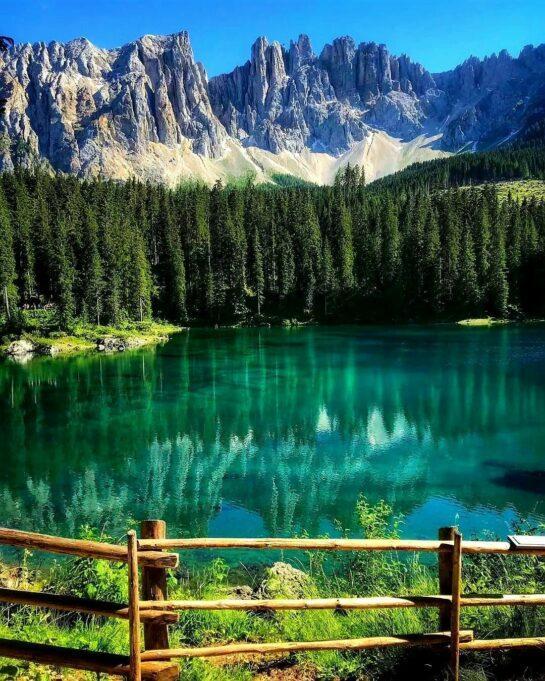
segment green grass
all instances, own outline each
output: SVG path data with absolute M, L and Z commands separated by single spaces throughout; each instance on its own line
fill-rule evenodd
M 494 183 L 499 195 L 500 199 L 505 199 L 510 195 L 513 200 L 519 201 L 535 199 L 540 201 L 545 199 L 545 180 L 515 180 L 509 181 Z M 475 188 L 482 188 L 488 185 L 476 185 Z
M 486 318 L 471 318 L 458 321 L 457 324 L 462 326 L 475 327 L 488 327 L 507 324 L 510 322 L 508 320 L 496 319 L 489 317 Z
M 265 580 L 271 596 L 331 597 L 380 595 L 437 594 L 438 577 L 435 565 L 423 562 L 416 556 L 401 557 L 384 553 L 340 553 L 336 555 L 313 552 L 295 567 L 303 568 L 309 577 L 301 594 L 288 593 L 261 569 L 246 572 L 232 571 L 219 559 L 193 570 L 182 564 L 181 569 L 169 578 L 169 596 L 174 599 L 196 598 L 207 599 L 226 598 L 243 573 L 252 587 Z M 171 628 L 170 639 L 173 646 L 202 646 L 240 641 L 286 641 L 346 638 L 437 630 L 437 612 L 432 608 L 347 612 L 322 611 L 259 613 L 236 611 L 181 611 L 179 624 Z M 226 662 L 195 660 L 182 662 L 183 679 L 231 681 L 245 681 L 254 677 L 266 665 L 292 670 L 289 679 L 350 679 L 390 681 L 409 678 L 444 679 L 440 658 L 431 650 L 407 652 L 392 650 L 381 651 L 308 653 L 284 657 L 282 666 L 278 660 L 230 659 Z M 4 608 L 0 613 L 0 636 L 125 653 L 128 649 L 127 625 L 123 622 L 33 610 L 26 607 Z M 80 559 L 58 562 L 46 572 L 32 572 L 25 553 L 22 570 L 17 571 L 17 588 L 27 588 L 29 584 L 58 593 L 125 602 L 127 597 L 126 572 L 123 566 Z M 465 556 L 463 577 L 465 593 L 543 593 L 545 586 L 544 562 L 529 556 Z M 472 629 L 479 638 L 538 635 L 545 630 L 544 608 L 519 608 L 465 608 L 462 614 L 462 627 Z M 512 679 L 523 677 L 510 674 L 510 669 L 524 670 L 524 679 L 540 679 L 540 660 L 532 676 L 532 659 L 527 656 L 523 662 L 505 654 L 485 655 L 463 655 L 463 680 Z M 372 507 L 362 499 L 356 510 L 364 536 L 398 537 L 402 520 L 392 518 L 391 509 L 384 503 Z M 55 678 L 23 663 L 0 661 L 0 678 Z M 85 528 L 82 537 L 97 538 L 94 532 Z M 1 672 L 8 666 L 10 675 Z
M 115 326 L 94 325 L 80 321 L 75 321 L 71 328 L 66 330 L 59 329 L 54 310 L 21 310 L 17 329 L 3 331 L 0 323 L 0 351 L 6 348 L 11 340 L 18 338 L 25 338 L 44 348 L 54 348 L 57 354 L 63 354 L 96 350 L 97 341 L 105 337 L 115 337 L 124 341 L 128 347 L 136 347 L 159 342 L 166 339 L 172 334 L 178 332 L 182 328 L 172 324 L 156 321 L 132 322 L 125 322 Z

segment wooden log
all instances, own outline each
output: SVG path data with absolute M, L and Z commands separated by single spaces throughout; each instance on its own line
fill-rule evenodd
M 123 546 L 87 540 L 78 540 L 4 528 L 0 528 L 0 544 L 61 554 L 112 561 L 127 562 L 127 550 Z M 179 557 L 175 554 L 160 554 L 150 551 L 145 551 L 138 554 L 139 564 L 146 565 L 172 567 L 177 567 Z
M 545 648 L 545 637 L 525 637 L 527 638 L 497 639 L 475 640 L 468 642 L 464 641 L 460 643 L 460 650 L 466 650 L 479 651 L 500 649 L 523 648 Z
M 342 551 L 353 550 L 384 551 L 449 552 L 452 550 L 452 541 L 448 540 L 374 539 L 307 539 L 273 538 L 182 538 L 178 539 L 139 539 L 139 550 L 176 549 L 192 549 L 213 548 L 224 549 L 247 548 L 251 549 L 322 550 Z M 545 555 L 545 548 L 513 549 L 509 542 L 476 541 L 464 541 L 462 547 L 465 554 L 536 555 Z
M 142 571 L 142 596 L 156 606 L 167 599 L 167 574 L 165 569 L 161 567 L 145 567 Z M 165 623 L 148 621 L 144 623 L 144 640 L 146 649 L 163 649 L 169 647 L 168 629 Z M 164 539 L 166 535 L 166 523 L 161 520 L 149 520 L 141 522 L 141 537 L 148 539 Z
M 439 631 L 450 630 L 451 614 L 451 602 L 452 578 L 452 572 L 451 547 L 447 552 L 443 551 L 439 552 L 438 560 L 439 590 L 440 595 L 449 595 L 448 601 L 439 609 Z M 441 527 L 438 532 L 438 537 L 441 542 L 448 543 L 449 547 L 452 545 L 455 527 Z
M 393 597 L 331 598 L 303 599 L 259 599 L 252 600 L 232 599 L 210 600 L 175 600 L 159 602 L 140 600 L 141 614 L 155 612 L 170 613 L 181 610 L 213 611 L 220 610 L 311 610 L 334 609 L 348 610 L 353 609 L 374 609 L 442 607 L 451 604 L 452 599 L 450 595 L 428 595 Z M 460 599 L 460 607 L 501 607 L 545 605 L 545 594 L 528 594 L 508 595 L 463 595 Z
M 55 646 L 4 639 L 0 639 L 0 657 L 30 661 L 40 664 L 84 670 L 118 676 L 129 677 L 129 660 L 128 656 L 85 650 L 79 650 Z M 142 676 L 145 681 L 170 681 L 178 678 L 179 669 L 176 665 L 160 662 L 145 662 L 142 666 Z
M 139 539 L 138 545 L 140 550 L 175 549 L 194 549 L 211 548 L 224 549 L 247 548 L 252 549 L 319 550 L 343 551 L 352 550 L 385 551 L 412 551 L 435 552 L 441 550 L 450 551 L 451 547 L 448 543 L 434 540 L 367 539 L 304 539 L 282 538 L 208 538 L 155 539 Z
M 153 550 L 148 551 L 138 551 L 138 564 L 143 567 L 146 566 L 168 568 L 176 568 L 179 563 L 179 556 L 174 553 L 163 553 Z
M 133 530 L 128 533 L 127 551 L 128 555 L 128 574 L 129 596 L 129 630 L 130 652 L 130 681 L 141 681 L 142 674 L 141 669 L 140 630 L 139 603 L 140 596 L 139 591 L 139 584 L 137 548 L 137 541 L 136 534 Z
M 150 611 L 156 608 L 164 611 L 195 610 L 310 610 L 336 609 L 347 610 L 353 609 L 410 608 L 439 607 L 446 601 L 450 603 L 451 596 L 412 596 L 408 597 L 381 597 L 347 598 L 288 599 L 269 599 L 249 600 L 233 599 L 211 600 L 176 600 L 160 602 L 148 601 L 140 601 L 140 607 Z
M 66 595 L 60 595 L 38 592 L 0 588 L 0 602 L 66 611 L 90 614 L 97 616 L 128 619 L 129 614 L 128 605 L 106 601 L 87 599 Z M 141 620 L 156 623 L 175 623 L 178 619 L 175 613 L 154 609 L 140 611 Z
M 461 546 L 464 554 L 488 554 L 511 555 L 526 555 L 545 556 L 545 548 L 514 549 L 509 542 L 489 541 L 464 541 Z
M 175 658 L 210 657 L 227 655 L 250 654 L 269 654 L 304 651 L 345 650 L 359 650 L 375 648 L 414 646 L 425 646 L 448 645 L 450 641 L 450 632 L 441 632 L 430 634 L 412 634 L 400 636 L 388 636 L 351 639 L 297 642 L 259 643 L 243 643 L 197 648 L 175 648 L 162 650 L 146 651 L 142 654 L 142 659 L 148 661 Z M 472 641 L 472 631 L 460 631 L 460 637 L 465 641 Z
M 545 605 L 545 594 L 525 594 L 513 595 L 509 594 L 505 595 L 462 595 L 460 601 L 461 607 L 478 607 L 527 606 Z
M 451 639 L 450 654 L 451 660 L 450 664 L 451 674 L 454 681 L 459 681 L 460 675 L 460 665 L 459 661 L 460 655 L 460 618 L 461 608 L 460 603 L 461 591 L 462 551 L 462 536 L 456 529 L 453 536 L 452 563 L 452 581 L 451 624 L 450 628 L 451 634 Z

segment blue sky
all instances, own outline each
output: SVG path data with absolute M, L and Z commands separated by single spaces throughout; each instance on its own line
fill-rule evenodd
M 210 75 L 216 75 L 246 61 L 251 44 L 258 35 L 287 44 L 300 33 L 308 33 L 316 52 L 333 37 L 352 34 L 356 41 L 384 42 L 394 54 L 405 52 L 434 72 L 451 68 L 471 55 L 483 56 L 504 48 L 516 55 L 525 44 L 545 42 L 545 0 L 289 0 L 0 0 L 0 34 L 12 35 L 18 42 L 63 40 L 84 36 L 101 47 L 116 47 L 147 33 L 160 34 L 188 30 L 197 59 L 203 62 Z

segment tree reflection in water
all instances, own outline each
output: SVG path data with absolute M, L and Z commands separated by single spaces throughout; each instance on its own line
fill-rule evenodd
M 199 535 L 210 533 L 287 535 L 304 530 L 312 534 L 334 530 L 334 522 L 351 529 L 355 502 L 362 492 L 371 500 L 387 499 L 397 511 L 408 515 L 407 531 L 418 536 L 434 535 L 439 524 L 455 522 L 457 513 L 466 532 L 480 528 L 504 532 L 504 523 L 512 513 L 539 514 L 540 490 L 528 484 L 528 473 L 543 472 L 542 453 L 545 442 L 545 329 L 538 327 L 489 329 L 339 327 L 335 328 L 193 331 L 179 335 L 162 347 L 119 355 L 37 359 L 24 365 L 0 364 L 0 422 L 2 426 L 0 497 L 4 525 L 71 534 L 83 523 L 108 527 L 114 533 L 126 528 L 128 518 L 161 517 L 168 521 L 171 533 Z

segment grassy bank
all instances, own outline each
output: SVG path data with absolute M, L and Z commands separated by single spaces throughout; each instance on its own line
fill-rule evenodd
M 231 570 L 219 559 L 196 569 L 188 569 L 183 563 L 169 581 L 170 596 L 175 599 L 233 597 L 243 592 L 268 597 L 294 597 L 425 594 L 437 593 L 437 573 L 434 565 L 421 562 L 417 556 L 401 558 L 387 554 L 347 553 L 331 556 L 313 552 L 295 564 L 296 570 L 287 573 L 269 568 Z M 340 612 L 320 611 L 261 613 L 229 612 L 182 612 L 178 624 L 171 629 L 171 643 L 176 646 L 199 646 L 240 641 L 306 640 L 355 637 L 437 630 L 437 612 L 432 609 L 405 609 L 401 610 Z M 255 679 L 330 679 L 389 680 L 413 678 L 428 680 L 445 678 L 440 659 L 430 650 L 405 652 L 391 650 L 342 653 L 332 652 L 286 656 L 182 662 L 183 679 L 231 681 Z M 128 648 L 127 625 L 122 622 L 33 610 L 26 607 L 5 607 L 0 614 L 0 636 L 125 653 Z M 80 559 L 58 562 L 46 571 L 29 569 L 27 553 L 22 571 L 5 571 L 11 587 L 27 587 L 122 602 L 126 600 L 126 574 L 123 567 Z M 464 559 L 464 593 L 543 593 L 545 586 L 544 562 L 532 557 L 471 556 Z M 543 608 L 465 608 L 462 617 L 463 628 L 473 628 L 477 637 L 528 636 L 544 632 L 545 618 Z M 544 658 L 498 654 L 463 655 L 463 679 L 476 681 L 491 679 L 539 679 Z M 402 520 L 392 518 L 391 509 L 385 504 L 371 507 L 362 499 L 356 510 L 364 536 L 399 536 Z M 53 671 L 47 672 L 26 664 L 4 661 L 0 666 L 0 678 L 57 679 Z M 94 536 L 89 530 L 83 530 L 82 537 Z
M 458 321 L 457 324 L 461 326 L 472 327 L 488 327 L 505 325 L 510 323 L 510 320 L 496 319 L 489 317 L 485 318 L 470 318 Z
M 19 340 L 29 341 L 34 347 L 36 354 L 55 355 L 63 355 L 80 352 L 96 351 L 103 339 L 115 339 L 128 349 L 165 341 L 171 335 L 181 330 L 178 326 L 160 321 L 126 322 L 116 326 L 107 326 L 95 325 L 77 321 L 68 329 L 59 329 L 54 311 L 48 310 L 20 311 L 17 323 L 0 325 L 0 355 L 7 350 L 11 342 Z

